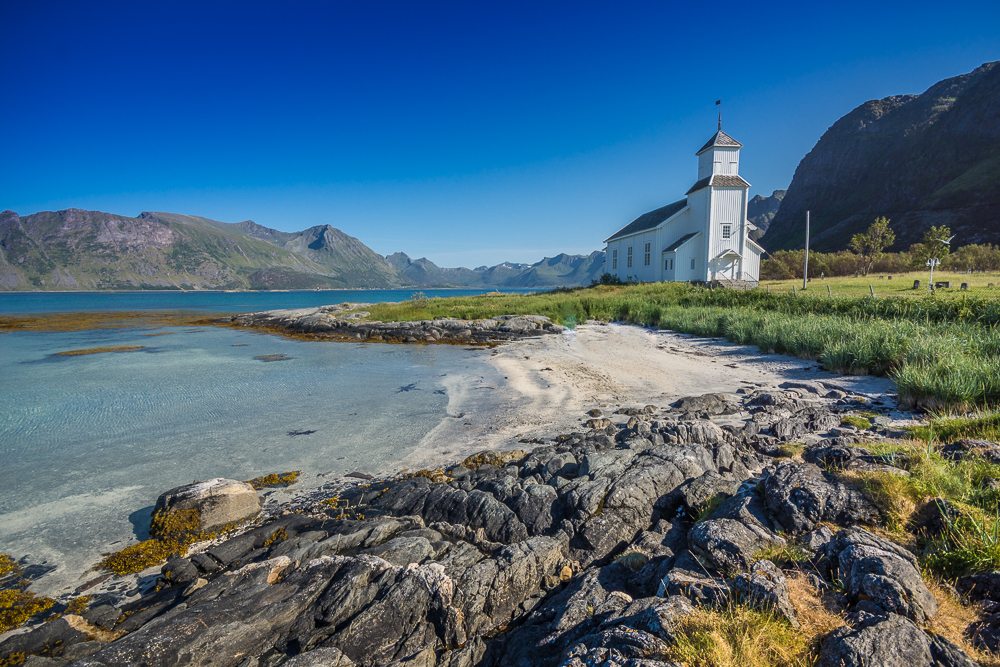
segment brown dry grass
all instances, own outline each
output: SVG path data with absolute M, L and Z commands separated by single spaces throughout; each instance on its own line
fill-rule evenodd
M 801 627 L 796 630 L 783 618 L 772 613 L 735 604 L 719 610 L 702 609 L 692 616 L 682 621 L 676 632 L 677 642 L 671 649 L 670 658 L 690 667 L 811 667 L 816 662 L 822 638 L 844 623 L 839 611 L 830 609 L 832 599 L 825 600 L 802 572 L 788 576 L 789 593 Z
M 1000 656 L 974 648 L 963 634 L 968 625 L 982 618 L 982 613 L 976 605 L 964 605 L 935 577 L 924 573 L 924 579 L 936 599 L 939 611 L 928 625 L 928 630 L 947 639 L 964 650 L 984 667 L 1000 667 Z

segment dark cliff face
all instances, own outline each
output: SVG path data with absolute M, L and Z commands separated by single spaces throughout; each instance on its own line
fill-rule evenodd
M 956 234 L 959 245 L 1000 241 L 1000 103 L 1000 62 L 988 63 L 970 73 L 939 82 L 920 95 L 902 95 L 866 102 L 836 122 L 800 162 L 786 195 L 766 234 L 768 250 L 800 248 L 804 245 L 806 210 L 811 211 L 812 248 L 827 251 L 844 249 L 853 233 L 864 231 L 879 216 L 889 217 L 897 238 L 894 249 L 903 249 L 920 240 L 930 225 L 949 225 Z

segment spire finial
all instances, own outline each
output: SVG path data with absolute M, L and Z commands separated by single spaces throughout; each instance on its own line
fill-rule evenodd
M 717 100 L 715 104 L 715 105 L 719 107 L 718 126 L 718 130 L 721 131 L 721 100 Z

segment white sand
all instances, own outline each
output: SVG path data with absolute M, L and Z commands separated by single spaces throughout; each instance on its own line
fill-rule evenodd
M 720 339 L 707 339 L 625 325 L 589 323 L 573 331 L 505 344 L 489 352 L 493 373 L 457 381 L 449 386 L 450 414 L 463 416 L 446 420 L 425 437 L 416 453 L 403 462 L 406 468 L 439 466 L 483 449 L 531 448 L 517 440 L 580 430 L 590 408 L 614 409 L 624 405 L 664 407 L 681 397 L 717 392 L 733 392 L 742 387 L 776 387 L 786 381 L 823 381 L 849 392 L 875 396 L 896 390 L 891 380 L 867 376 L 842 376 L 820 370 L 817 363 L 783 355 L 761 355 L 756 347 L 735 345 Z

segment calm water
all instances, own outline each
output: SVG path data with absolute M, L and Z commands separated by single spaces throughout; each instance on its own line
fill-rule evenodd
M 477 354 L 454 346 L 414 346 L 303 342 L 243 331 L 206 327 L 187 329 L 174 327 L 154 330 L 107 330 L 61 333 L 0 333 L 0 540 L 0 551 L 60 565 L 60 571 L 35 585 L 37 590 L 52 592 L 72 583 L 112 545 L 117 549 L 144 535 L 151 506 L 161 491 L 195 480 L 221 476 L 238 479 L 287 470 L 303 470 L 303 485 L 316 485 L 333 478 L 318 478 L 322 472 L 391 472 L 447 414 L 449 380 L 482 372 L 485 366 Z M 147 308 L 153 300 L 168 309 L 187 296 L 175 294 L 102 295 L 95 307 Z M 191 294 L 205 309 L 236 310 L 233 300 L 287 297 L 291 293 L 251 294 Z M 241 302 L 249 309 L 330 302 L 330 292 L 293 294 L 300 302 Z M 146 345 L 145 350 L 66 357 L 52 355 L 57 351 L 119 345 Z M 92 296 L 72 295 L 13 295 L 38 299 L 65 299 L 66 310 L 80 310 Z M 253 358 L 265 354 L 286 354 L 290 360 L 265 362 Z
M 506 293 L 529 293 L 542 291 L 537 289 L 407 289 L 403 290 L 307 290 L 280 292 L 155 291 L 133 292 L 59 292 L 0 293 L 0 314 L 62 312 L 145 310 L 196 310 L 231 313 L 278 309 L 314 307 L 341 303 L 346 301 L 367 303 L 398 302 L 410 299 L 414 293 L 421 291 L 429 297 L 470 296 L 499 291 Z

